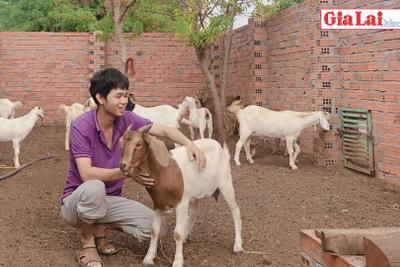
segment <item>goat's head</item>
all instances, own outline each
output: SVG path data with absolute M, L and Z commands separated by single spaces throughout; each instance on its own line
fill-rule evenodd
M 120 167 L 121 171 L 127 176 L 129 176 L 133 174 L 136 168 L 140 166 L 148 160 L 149 153 L 151 149 L 157 161 L 161 166 L 166 167 L 169 165 L 169 153 L 164 143 L 146 133 L 151 126 L 152 125 L 148 125 L 144 126 L 136 131 L 131 131 L 131 124 L 126 130 L 124 134 L 120 139 L 120 151 L 121 149 Z
M 125 108 L 126 111 L 133 111 L 133 110 L 135 106 L 135 104 L 134 104 L 136 100 L 135 101 L 134 93 L 130 92 L 128 95 L 128 102 L 126 107 Z
M 209 98 L 207 93 L 203 90 L 200 90 L 196 92 L 197 99 L 199 100 L 201 104 L 204 104 L 208 99 Z
M 40 120 L 42 125 L 44 124 L 44 113 L 43 109 L 39 106 L 37 106 L 34 108 L 34 112 L 36 113 Z
M 92 97 L 91 97 L 85 101 L 85 105 L 84 106 L 90 109 L 94 109 L 97 108 L 97 105 Z
M 236 100 L 234 101 L 227 107 L 227 111 L 232 113 L 236 113 L 239 110 L 244 108 L 244 105 L 243 100 Z
M 326 112 L 321 112 L 321 114 L 319 118 L 319 121 L 322 128 L 328 131 L 330 130 L 330 125 L 328 121 L 330 118 L 330 113 Z
M 196 99 L 192 98 L 194 97 L 187 96 L 187 98 L 186 96 L 182 103 L 182 106 L 185 107 L 189 108 L 192 107 L 196 107 Z

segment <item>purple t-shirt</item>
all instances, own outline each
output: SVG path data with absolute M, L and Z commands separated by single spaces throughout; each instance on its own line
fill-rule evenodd
M 114 120 L 112 143 L 112 150 L 108 148 L 105 136 L 99 126 L 97 119 L 97 109 L 84 113 L 74 120 L 70 129 L 70 169 L 67 178 L 66 185 L 61 198 L 61 205 L 64 198 L 68 196 L 78 187 L 84 182 L 79 173 L 75 159 L 81 157 L 91 158 L 93 167 L 106 168 L 119 168 L 120 152 L 119 140 L 123 135 L 128 126 L 132 125 L 131 129 L 136 130 L 143 126 L 153 123 L 149 120 L 141 117 L 132 112 L 125 112 L 123 116 L 118 117 Z M 105 182 L 107 195 L 114 196 L 121 196 L 124 178 L 117 181 Z

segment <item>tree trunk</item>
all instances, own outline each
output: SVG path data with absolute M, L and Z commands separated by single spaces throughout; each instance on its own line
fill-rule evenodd
M 209 45 L 204 48 L 196 48 L 196 55 L 201 66 L 203 73 L 205 76 L 207 85 L 212 93 L 213 99 L 214 100 L 215 116 L 217 118 L 212 118 L 216 121 L 218 136 L 218 141 L 221 145 L 227 141 L 226 132 L 225 134 L 223 115 L 220 99 L 217 92 L 215 85 L 215 81 L 214 74 L 212 67 L 212 58 L 211 45 Z
M 227 84 L 228 74 L 228 70 L 230 55 L 233 36 L 233 20 L 229 28 L 227 37 L 224 43 L 224 48 L 225 54 L 224 52 L 223 67 L 222 73 L 221 92 L 221 100 L 220 102 L 223 109 L 222 111 L 223 129 L 223 140 L 227 140 L 229 134 L 230 128 L 228 124 L 228 116 L 226 108 L 227 105 L 226 100 Z M 231 6 L 228 11 L 231 16 L 234 17 L 234 10 Z
M 120 69 L 125 75 L 125 65 L 127 58 L 127 49 L 123 34 L 122 24 L 121 9 L 121 1 L 119 0 L 114 0 L 113 3 L 113 7 L 114 21 L 116 37 L 120 49 L 119 54 L 120 52 Z

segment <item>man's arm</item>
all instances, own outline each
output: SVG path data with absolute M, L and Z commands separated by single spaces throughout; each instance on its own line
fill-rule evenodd
M 186 146 L 188 154 L 190 160 L 196 159 L 199 169 L 204 169 L 206 165 L 206 159 L 203 151 L 200 149 L 190 140 L 181 132 L 175 128 L 167 127 L 154 123 L 153 124 L 148 133 L 156 136 L 163 137 L 167 138 L 172 141 Z
M 81 177 L 84 182 L 90 180 L 100 180 L 106 182 L 118 180 L 122 179 L 126 177 L 119 168 L 106 169 L 106 168 L 93 167 L 92 164 L 91 158 L 86 158 L 83 157 L 75 159 L 77 164 L 78 169 Z M 147 173 L 143 173 L 137 172 L 134 177 L 129 177 L 138 183 L 143 186 L 150 187 L 154 184 L 154 179 L 150 178 Z
M 77 164 L 78 169 L 81 177 L 83 181 L 94 180 L 100 180 L 104 182 L 114 181 L 117 180 L 121 179 L 125 177 L 121 170 L 118 168 L 114 168 L 110 169 L 94 167 L 92 166 L 92 162 L 91 158 L 84 157 L 80 157 L 75 159 Z

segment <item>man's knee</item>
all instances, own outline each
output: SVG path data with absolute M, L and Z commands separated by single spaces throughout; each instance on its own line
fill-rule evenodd
M 105 185 L 102 181 L 98 180 L 90 180 L 85 182 L 85 183 L 81 185 L 83 190 L 80 201 L 77 208 L 79 217 L 85 222 L 88 223 L 91 221 L 99 219 L 105 216 L 107 212 L 106 195 Z

